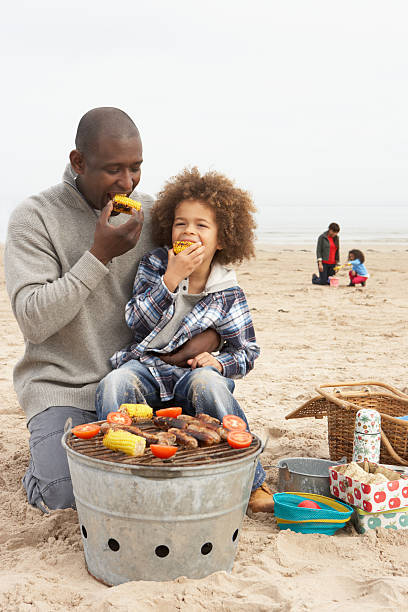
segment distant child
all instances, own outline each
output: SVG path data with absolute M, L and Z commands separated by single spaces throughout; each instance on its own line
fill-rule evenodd
M 162 246 L 143 256 L 135 279 L 132 297 L 125 308 L 125 318 L 134 335 L 133 343 L 113 355 L 111 362 L 114 369 L 99 384 L 96 395 L 97 419 L 105 419 L 108 412 L 115 410 L 122 403 L 146 403 L 155 408 L 163 407 L 163 402 L 182 407 L 184 412 L 191 415 L 204 412 L 221 420 L 228 413 L 238 415 L 247 422 L 245 415 L 232 393 L 235 385 L 232 379 L 244 377 L 253 367 L 260 350 L 257 344 L 249 308 L 243 291 L 238 285 L 235 273 L 230 264 L 251 258 L 254 254 L 255 208 L 250 194 L 238 188 L 222 174 L 209 172 L 201 176 L 197 168 L 185 170 L 168 182 L 159 194 L 152 212 L 152 225 L 155 242 Z M 187 361 L 186 367 L 171 366 L 168 356 L 193 337 L 210 327 L 215 329 L 222 341 L 217 355 L 204 352 Z M 273 496 L 264 483 L 265 472 L 258 462 L 250 504 L 253 511 L 273 511 Z M 179 241 L 192 243 L 175 255 L 172 245 Z
M 364 264 L 365 260 L 365 256 L 360 250 L 356 249 L 351 249 L 348 254 L 348 262 L 352 267 L 349 273 L 350 281 L 349 286 L 355 286 L 360 283 L 364 287 L 369 276 L 366 268 Z

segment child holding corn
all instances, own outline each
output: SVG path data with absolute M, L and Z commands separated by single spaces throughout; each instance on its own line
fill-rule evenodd
M 213 171 L 201 176 L 197 168 L 185 170 L 168 182 L 160 193 L 152 211 L 153 239 L 161 246 L 143 257 L 136 276 L 132 297 L 126 306 L 125 318 L 134 335 L 134 342 L 112 356 L 111 362 L 114 369 L 99 384 L 96 395 L 97 418 L 102 419 L 122 403 L 146 403 L 156 409 L 164 403 L 181 406 L 186 414 L 206 413 L 221 420 L 229 412 L 246 420 L 245 414 L 233 396 L 234 378 L 244 377 L 252 368 L 259 351 L 247 302 L 230 264 L 254 256 L 254 205 L 248 193 L 236 187 L 227 177 Z M 200 353 L 181 367 L 161 360 L 206 328 L 215 328 L 223 343 L 217 356 L 207 352 Z M 258 462 L 249 507 L 254 511 L 273 511 L 272 493 L 264 483 L 266 473 Z M 187 243 L 187 247 L 177 254 L 166 246 L 180 241 Z

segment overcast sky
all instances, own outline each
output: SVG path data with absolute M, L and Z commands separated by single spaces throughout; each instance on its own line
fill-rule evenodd
M 140 189 L 154 195 L 166 179 L 186 165 L 197 165 L 203 170 L 213 168 L 224 172 L 253 193 L 258 207 L 282 204 L 405 204 L 408 200 L 408 5 L 406 1 L 332 0 L 171 0 L 73 0 L 69 2 L 21 0 L 2 4 L 0 31 L 2 95 L 1 100 L 1 157 L 2 179 L 0 240 L 4 239 L 8 210 L 25 197 L 59 181 L 73 145 L 78 120 L 87 110 L 99 106 L 117 106 L 132 116 L 141 131 L 145 154 Z

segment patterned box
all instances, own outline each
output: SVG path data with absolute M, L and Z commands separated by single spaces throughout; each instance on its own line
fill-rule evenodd
M 344 466 L 335 466 L 329 467 L 330 481 L 330 490 L 333 496 L 336 497 L 369 513 L 376 513 L 396 510 L 408 506 L 408 475 L 401 475 L 400 479 L 381 483 L 382 484 L 365 484 L 337 472 L 337 468 L 344 468 Z M 363 467 L 364 463 L 359 463 L 359 467 Z
M 382 528 L 398 530 L 408 529 L 408 507 L 404 507 L 396 510 L 391 510 L 379 513 L 369 513 L 357 508 L 355 508 L 352 518 L 353 523 L 358 533 L 362 534 L 371 529 Z

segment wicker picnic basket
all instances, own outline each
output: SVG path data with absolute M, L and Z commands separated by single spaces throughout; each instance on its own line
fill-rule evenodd
M 347 382 L 339 384 L 325 384 L 314 388 L 320 395 L 311 399 L 285 417 L 286 419 L 312 417 L 319 419 L 327 416 L 328 426 L 328 437 L 330 460 L 337 461 L 344 457 L 351 462 L 353 451 L 353 440 L 356 412 L 362 408 L 369 408 L 377 410 L 381 415 L 381 447 L 380 462 L 385 464 L 408 465 L 408 421 L 395 418 L 408 415 L 408 395 L 385 383 L 373 381 L 365 382 Z M 350 387 L 363 387 L 359 391 Z M 345 386 L 349 389 L 342 390 Z

